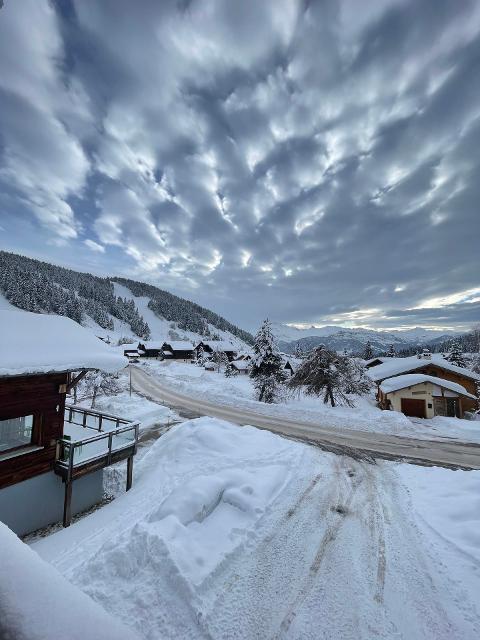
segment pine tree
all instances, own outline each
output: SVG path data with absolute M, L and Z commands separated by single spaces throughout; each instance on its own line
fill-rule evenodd
M 278 398 L 280 390 L 286 379 L 285 373 L 283 369 L 283 362 L 277 350 L 274 338 L 271 329 L 270 323 L 267 318 L 263 323 L 256 336 L 253 348 L 254 356 L 250 372 L 250 377 L 252 378 L 258 401 L 268 403 L 274 403 Z
M 368 340 L 365 345 L 365 347 L 362 358 L 367 361 L 373 358 L 373 351 L 370 340 Z
M 387 356 L 390 357 L 394 358 L 397 357 L 397 356 L 394 345 L 392 344 L 391 344 L 387 353 Z
M 288 383 L 290 388 L 298 390 L 303 389 L 307 395 L 323 396 L 324 404 L 330 403 L 333 408 L 338 403 L 354 406 L 347 394 L 358 394 L 367 393 L 371 387 L 371 382 L 366 374 L 364 367 L 355 358 L 346 357 L 328 349 L 322 344 L 317 347 L 296 371 Z
M 197 350 L 197 353 L 196 364 L 201 367 L 204 367 L 206 360 L 206 359 L 203 346 L 200 345 Z
M 460 345 L 458 341 L 454 340 L 451 345 L 450 351 L 445 358 L 452 364 L 459 367 L 466 368 L 466 360 L 463 353 Z
M 225 369 L 224 375 L 228 378 L 237 376 L 239 372 L 238 371 L 237 369 L 233 367 L 232 363 L 229 362 Z

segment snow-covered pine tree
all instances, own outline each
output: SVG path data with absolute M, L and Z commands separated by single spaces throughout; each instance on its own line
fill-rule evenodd
M 352 358 L 347 358 L 328 349 L 323 344 L 318 346 L 300 366 L 289 381 L 288 386 L 292 389 L 299 390 L 304 389 L 308 395 L 322 396 L 325 404 L 330 403 L 332 407 L 340 404 L 353 405 L 347 393 L 365 393 L 371 385 L 367 383 L 366 377 L 357 362 Z
M 215 350 L 212 355 L 211 359 L 215 366 L 215 371 L 219 372 L 227 367 L 229 363 L 228 357 L 224 351 L 219 351 Z
M 344 370 L 345 393 L 352 394 L 363 395 L 369 393 L 373 386 L 372 379 L 368 376 L 367 371 L 363 363 L 357 358 L 353 357 L 346 355 L 348 356 L 343 356 L 345 365 Z
M 231 365 L 233 364 L 229 362 L 226 366 L 225 369 L 224 375 L 228 378 L 230 377 L 234 377 L 238 375 L 238 370 Z
M 81 382 L 78 392 L 80 397 L 91 399 L 91 409 L 95 408 L 96 400 L 99 394 L 101 393 L 108 396 L 117 394 L 121 391 L 121 387 L 118 376 L 119 375 L 106 373 L 98 371 L 93 371 L 88 373 Z
M 459 367 L 466 367 L 466 359 L 463 353 L 460 345 L 458 341 L 454 340 L 451 345 L 450 351 L 445 358 L 452 364 Z
M 362 356 L 364 360 L 369 360 L 373 358 L 373 351 L 370 340 L 368 340 L 365 345 L 364 351 Z
M 280 390 L 286 379 L 286 375 L 283 369 L 283 362 L 281 357 L 278 352 L 272 331 L 270 322 L 267 318 L 263 323 L 256 336 L 253 348 L 254 354 L 250 373 L 256 393 L 257 400 L 267 403 L 273 403 L 278 399 Z
M 197 353 L 196 364 L 201 367 L 204 367 L 206 360 L 206 359 L 203 346 L 200 345 L 197 350 Z
M 389 357 L 395 358 L 397 356 L 395 348 L 393 344 L 391 344 L 388 350 L 387 355 Z

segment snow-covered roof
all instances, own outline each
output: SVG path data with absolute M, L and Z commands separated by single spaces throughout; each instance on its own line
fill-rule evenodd
M 237 370 L 241 370 L 243 371 L 248 369 L 250 365 L 248 360 L 236 360 L 231 362 L 231 365 L 235 367 Z
M 155 341 L 141 341 L 138 343 L 144 345 L 145 349 L 149 350 L 153 349 L 154 350 L 159 350 L 162 348 L 163 342 Z
M 365 366 L 367 366 L 374 362 L 379 361 L 382 363 L 384 363 L 398 358 L 391 356 L 377 356 L 365 361 Z
M 193 350 L 193 347 L 191 343 L 187 341 L 166 341 L 164 344 L 170 347 L 175 351 Z
M 480 375 L 476 374 L 470 370 L 462 367 L 455 366 L 439 354 L 433 354 L 428 358 L 414 356 L 403 358 L 393 358 L 368 370 L 368 375 L 375 381 L 379 381 L 404 373 L 428 366 L 430 364 L 440 367 L 445 370 L 450 371 L 471 379 L 480 381 Z
M 227 341 L 212 340 L 214 341 L 201 341 L 198 346 L 201 344 L 210 348 L 215 351 L 236 351 L 236 350 L 233 344 Z
M 112 373 L 121 369 L 129 363 L 126 357 L 94 336 L 91 332 L 67 317 L 6 310 L 0 312 L 0 377 L 82 370 L 101 370 Z
M 467 391 L 462 385 L 433 376 L 421 374 L 406 374 L 386 379 L 381 383 L 380 388 L 383 393 L 388 393 L 400 390 L 409 387 L 429 382 L 439 387 L 444 388 L 470 398 L 475 399 L 475 396 L 467 392 Z

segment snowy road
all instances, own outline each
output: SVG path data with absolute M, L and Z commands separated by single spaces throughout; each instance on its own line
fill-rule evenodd
M 390 435 L 372 432 L 355 431 L 328 427 L 323 424 L 304 423 L 277 417 L 273 417 L 239 408 L 215 403 L 179 392 L 136 367 L 131 367 L 133 389 L 156 401 L 163 402 L 171 406 L 187 409 L 202 415 L 207 415 L 243 425 L 248 424 L 306 442 L 311 442 L 326 450 L 337 451 L 358 457 L 364 455 L 376 458 L 402 460 L 414 463 L 466 469 L 480 469 L 480 445 L 455 441 L 415 439 L 411 437 Z
M 137 465 L 133 488 L 100 510 L 34 545 L 36 551 L 117 619 L 135 629 L 144 640 L 277 640 L 392 640 L 476 640 L 480 635 L 480 561 L 474 544 L 470 554 L 460 538 L 448 540 L 417 512 L 417 490 L 401 481 L 402 464 L 379 461 L 376 465 L 332 454 L 252 428 L 241 429 L 208 417 L 178 425 L 154 443 Z M 433 483 L 443 473 L 445 490 L 452 491 L 451 475 L 463 485 L 479 474 L 410 467 L 421 483 Z M 475 543 L 476 521 L 472 521 L 472 492 L 463 487 L 456 502 L 470 503 L 463 531 Z M 444 497 L 435 503 L 441 512 Z M 451 518 L 461 520 L 458 510 Z

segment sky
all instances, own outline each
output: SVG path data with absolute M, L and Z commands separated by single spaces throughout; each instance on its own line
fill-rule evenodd
M 384 329 L 416 326 L 467 329 L 480 320 L 480 8 L 478 0 L 241 0 L 56 0 L 4 0 L 0 13 L 0 248 L 98 274 L 121 275 L 152 283 L 215 310 L 242 327 L 253 330 L 264 317 L 304 326 L 334 324 Z

